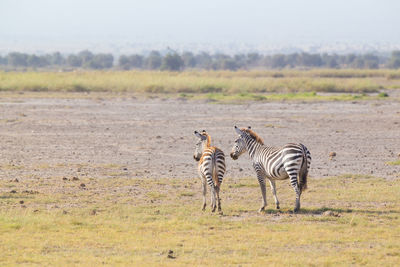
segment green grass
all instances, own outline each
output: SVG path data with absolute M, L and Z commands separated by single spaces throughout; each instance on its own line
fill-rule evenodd
M 56 92 L 126 92 L 163 94 L 174 93 L 227 93 L 231 94 L 250 93 L 268 93 L 324 92 L 363 93 L 377 92 L 384 88 L 399 88 L 400 83 L 394 77 L 400 76 L 400 71 L 388 70 L 311 70 L 305 71 L 284 70 L 280 71 L 196 71 L 174 72 L 144 71 L 83 71 L 59 73 L 55 72 L 0 72 L 0 91 L 33 91 Z
M 400 160 L 395 160 L 397 161 L 391 161 L 386 163 L 386 164 L 391 165 L 400 165 Z
M 235 94 L 219 93 L 197 94 L 182 94 L 178 95 L 182 98 L 193 99 L 204 99 L 208 100 L 212 102 L 223 103 L 239 103 L 249 101 L 317 101 L 344 101 L 367 100 L 376 100 L 381 99 L 387 97 L 387 94 L 380 94 L 376 96 L 373 96 L 362 93 L 363 94 L 320 94 L 316 92 L 300 92 L 296 93 L 268 93 L 264 94 L 256 93 L 245 93 Z
M 208 205 L 206 212 L 201 212 L 201 183 L 196 179 L 132 179 L 121 177 L 110 179 L 94 179 L 84 178 L 80 181 L 86 184 L 87 190 L 80 189 L 76 182 L 47 179 L 47 184 L 38 184 L 36 180 L 25 179 L 14 186 L 17 193 L 13 194 L 3 191 L 9 181 L 0 180 L 0 188 L 4 188 L 0 196 L 0 265 L 69 265 L 92 266 L 105 265 L 175 265 L 272 265 L 292 265 L 296 266 L 313 265 L 334 266 L 341 265 L 396 266 L 400 259 L 400 180 L 387 180 L 370 176 L 348 174 L 337 177 L 309 180 L 309 189 L 302 195 L 302 211 L 298 214 L 293 214 L 294 194 L 287 181 L 277 182 L 277 188 L 282 210 L 278 212 L 274 208 L 272 197 L 268 190 L 268 209 L 263 215 L 256 212 L 261 202 L 259 189 L 255 178 L 225 179 L 221 191 L 223 216 L 211 213 Z M 39 192 L 35 194 L 23 193 L 26 188 Z

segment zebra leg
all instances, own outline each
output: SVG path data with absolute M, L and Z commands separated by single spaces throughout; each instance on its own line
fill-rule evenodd
M 212 202 L 211 206 L 212 212 L 215 212 L 216 208 L 216 189 L 214 185 L 211 185 L 211 202 Z
M 276 209 L 280 209 L 279 202 L 279 201 L 276 194 L 276 187 L 275 180 L 273 180 L 269 179 L 270 184 L 272 193 L 273 194 L 276 206 Z
M 257 176 L 259 183 L 262 195 L 263 201 L 262 205 L 258 211 L 259 212 L 260 212 L 264 211 L 266 206 L 267 206 L 266 194 L 266 190 L 265 177 L 263 174 L 259 173 L 257 173 Z
M 215 188 L 216 193 L 216 197 L 217 203 L 218 211 L 221 215 L 222 212 L 221 205 L 220 197 L 219 196 L 220 188 L 221 187 L 217 186 Z
M 296 202 L 294 210 L 294 212 L 298 212 L 300 208 L 300 199 L 301 193 L 298 185 L 297 174 L 292 174 L 294 173 L 290 174 L 289 175 L 291 184 L 296 194 Z
M 203 188 L 202 194 L 203 192 L 203 202 L 202 211 L 205 211 L 206 205 L 206 196 L 207 188 L 207 184 L 205 180 L 206 179 L 202 179 L 202 188 L 203 186 L 202 190 Z

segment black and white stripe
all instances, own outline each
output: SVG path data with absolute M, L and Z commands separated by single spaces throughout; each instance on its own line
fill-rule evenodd
M 271 147 L 265 146 L 255 133 L 249 129 L 240 129 L 235 126 L 235 130 L 239 135 L 232 149 L 231 157 L 235 160 L 246 151 L 248 151 L 258 178 L 263 198 L 263 203 L 259 211 L 264 210 L 267 204 L 266 197 L 265 178 L 268 178 L 271 186 L 271 190 L 274 197 L 277 209 L 279 209 L 279 201 L 276 195 L 276 191 L 275 180 L 279 180 L 290 179 L 290 182 L 296 194 L 296 202 L 294 210 L 296 213 L 300 207 L 300 199 L 301 193 L 307 188 L 307 176 L 311 161 L 311 155 L 307 148 L 302 144 L 296 144 L 290 143 L 280 148 Z
M 199 175 L 201 179 L 202 183 L 203 191 L 203 205 L 202 210 L 205 210 L 206 204 L 206 198 L 207 184 L 211 187 L 211 208 L 213 213 L 217 206 L 220 213 L 222 212 L 220 199 L 219 195 L 220 187 L 222 183 L 226 168 L 225 163 L 225 156 L 222 150 L 216 147 L 211 146 L 211 138 L 204 130 L 201 134 L 196 131 L 195 130 L 195 134 L 199 139 L 197 143 L 194 156 L 195 160 L 199 161 L 198 168 Z

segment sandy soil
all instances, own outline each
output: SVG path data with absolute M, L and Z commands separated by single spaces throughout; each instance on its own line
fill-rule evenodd
M 233 125 L 242 127 L 250 125 L 264 140 L 267 145 L 279 146 L 289 142 L 301 142 L 309 148 L 313 158 L 310 175 L 314 177 L 334 176 L 346 173 L 371 175 L 388 178 L 400 177 L 400 166 L 389 166 L 385 162 L 397 160 L 400 152 L 400 102 L 343 102 L 291 103 L 287 102 L 236 104 L 220 104 L 167 99 L 139 99 L 127 97 L 107 99 L 15 98 L 0 98 L 0 179 L 62 178 L 83 177 L 103 178 L 124 177 L 175 177 L 192 178 L 197 177 L 196 163 L 192 157 L 196 140 L 192 131 L 206 129 L 213 138 L 213 144 L 221 148 L 227 155 L 227 178 L 255 176 L 247 154 L 235 162 L 228 156 L 235 136 Z M 336 152 L 336 156 L 332 159 L 328 156 L 332 152 Z

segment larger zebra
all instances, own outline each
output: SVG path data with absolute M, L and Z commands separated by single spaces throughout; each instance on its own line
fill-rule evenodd
M 203 192 L 203 203 L 202 210 L 204 211 L 206 207 L 206 199 L 207 183 L 211 189 L 211 206 L 212 212 L 215 212 L 217 204 L 218 206 L 218 211 L 222 213 L 220 198 L 219 196 L 220 188 L 226 168 L 225 163 L 225 156 L 222 150 L 218 148 L 211 145 L 211 138 L 204 129 L 201 133 L 195 131 L 194 133 L 198 138 L 193 158 L 198 162 L 198 171 L 202 182 Z
M 307 177 L 311 161 L 311 155 L 307 148 L 302 144 L 289 143 L 280 148 L 265 146 L 263 140 L 249 127 L 240 129 L 235 126 L 234 128 L 239 137 L 236 139 L 230 155 L 235 160 L 246 151 L 248 151 L 257 175 L 262 194 L 263 202 L 259 212 L 263 211 L 267 205 L 266 196 L 266 191 L 265 178 L 268 178 L 271 186 L 271 190 L 274 197 L 277 209 L 279 209 L 279 201 L 276 195 L 276 189 L 275 180 L 279 180 L 290 179 L 290 182 L 296 194 L 296 200 L 294 212 L 300 211 L 300 198 L 301 194 L 307 187 Z

